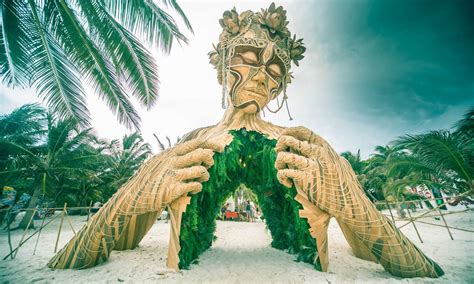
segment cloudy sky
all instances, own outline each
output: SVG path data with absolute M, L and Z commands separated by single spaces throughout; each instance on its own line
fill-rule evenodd
M 288 10 L 289 27 L 291 32 L 304 39 L 307 51 L 299 67 L 293 68 L 295 79 L 288 89 L 290 109 L 295 120 L 290 121 L 284 110 L 275 115 L 267 114 L 266 118 L 274 123 L 287 126 L 304 125 L 328 140 L 338 152 L 361 149 L 362 157 L 367 157 L 376 145 L 384 145 L 406 133 L 414 134 L 433 129 L 450 128 L 470 108 L 474 106 L 474 1 L 436 1 L 420 0 L 404 1 L 326 0 L 322 1 L 287 1 L 275 2 Z M 194 35 L 189 34 L 190 45 L 175 45 L 170 55 L 164 56 L 154 49 L 158 61 L 160 81 L 160 100 L 150 112 L 139 108 L 142 119 L 142 131 L 146 140 L 156 148 L 157 144 L 153 136 L 176 138 L 196 128 L 213 124 L 219 121 L 223 113 L 220 104 L 220 87 L 217 83 L 215 71 L 208 62 L 207 53 L 216 41 L 221 30 L 218 21 L 224 11 L 235 6 L 239 12 L 250 9 L 254 11 L 268 7 L 271 1 L 184 1 L 179 2 L 193 25 Z M 129 131 L 119 124 L 105 106 L 95 98 L 91 89 L 88 100 L 93 119 L 93 125 L 100 137 L 112 139 L 119 138 Z M 0 113 L 6 113 L 25 103 L 37 101 L 32 90 L 12 90 L 0 85 Z

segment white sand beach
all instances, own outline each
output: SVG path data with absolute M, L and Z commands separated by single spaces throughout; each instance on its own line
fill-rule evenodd
M 329 233 L 330 267 L 327 273 L 316 271 L 311 265 L 294 261 L 296 256 L 270 247 L 271 237 L 263 222 L 252 223 L 217 221 L 217 239 L 210 250 L 201 255 L 198 264 L 192 265 L 190 270 L 184 270 L 176 273 L 166 269 L 166 258 L 170 227 L 165 221 L 157 221 L 149 233 L 137 249 L 128 251 L 114 251 L 108 261 L 93 268 L 82 270 L 52 270 L 45 266 L 52 256 L 59 225 L 58 218 L 48 226 L 41 234 L 36 253 L 33 255 L 36 236 L 26 243 L 19 251 L 16 259 L 0 261 L 0 283 L 29 283 L 33 282 L 48 283 L 85 283 L 89 282 L 112 283 L 120 282 L 137 283 L 149 282 L 172 283 L 398 283 L 474 283 L 474 233 L 452 230 L 454 240 L 451 240 L 445 228 L 416 223 L 424 243 L 420 242 L 412 225 L 405 226 L 402 230 L 422 251 L 437 262 L 444 270 L 446 274 L 440 279 L 421 278 L 407 279 L 397 278 L 384 271 L 381 265 L 355 258 L 334 219 L 331 223 Z M 449 226 L 472 229 L 474 212 L 470 211 L 465 213 L 446 215 Z M 58 249 L 65 245 L 73 234 L 68 222 L 64 222 Z M 0 255 L 2 259 L 9 251 L 6 231 L 1 231 L 0 236 Z M 72 216 L 71 220 L 76 231 L 85 224 L 86 216 Z M 23 230 L 12 231 L 12 242 L 14 247 L 19 243 Z M 431 218 L 423 220 L 433 223 L 443 224 L 441 220 Z M 42 222 L 35 221 L 38 227 Z M 399 221 L 398 226 L 404 223 Z

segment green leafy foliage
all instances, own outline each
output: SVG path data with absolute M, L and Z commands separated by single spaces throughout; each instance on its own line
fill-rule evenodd
M 264 215 L 265 220 L 273 238 L 272 247 L 298 255 L 297 260 L 313 264 L 317 270 L 321 270 L 317 254 L 316 241 L 309 233 L 309 226 L 306 220 L 299 217 L 298 212 L 301 207 L 294 199 L 296 188 L 289 189 L 281 185 L 276 178 L 276 170 L 274 166 L 276 155 L 274 148 L 277 141 L 267 139 L 259 133 L 243 129 L 231 132 L 235 139 L 226 147 L 224 153 L 216 153 L 214 157 L 215 164 L 209 169 L 210 179 L 204 184 L 201 192 L 193 196 L 190 204 L 183 215 L 180 236 L 181 249 L 179 253 L 180 263 L 180 268 L 187 268 L 198 259 L 199 255 L 209 248 L 215 238 L 216 218 L 223 203 L 236 188 L 242 183 L 255 192 Z
M 434 194 L 441 189 L 445 194 L 454 195 L 474 192 L 474 138 L 474 109 L 470 109 L 461 120 L 456 123 L 454 131 L 446 130 L 437 130 L 415 135 L 405 135 L 392 142 L 390 146 L 376 146 L 370 158 L 362 161 L 359 153 L 344 152 L 340 155 L 348 160 L 357 176 L 359 181 L 370 199 L 374 201 L 378 200 L 397 201 L 420 199 L 425 198 L 413 193 L 408 189 L 420 186 L 425 186 L 432 190 Z
M 66 201 L 69 207 L 82 206 L 88 206 L 91 201 L 106 201 L 135 173 L 138 168 L 151 154 L 151 146 L 145 142 L 139 133 L 134 133 L 124 136 L 122 140 L 114 140 L 110 142 L 102 141 L 89 129 L 85 130 L 79 127 L 77 121 L 73 119 L 58 119 L 37 104 L 29 104 L 16 109 L 9 114 L 0 114 L 0 194 L 2 186 L 9 186 L 17 190 L 19 196 L 24 192 L 36 197 L 30 203 L 30 207 L 35 207 L 37 202 L 52 202 L 61 207 Z

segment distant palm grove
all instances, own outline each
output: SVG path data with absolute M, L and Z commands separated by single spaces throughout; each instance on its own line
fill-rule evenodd
M 17 197 L 24 193 L 30 194 L 31 198 L 28 208 L 39 206 L 61 207 L 66 202 L 70 206 L 89 206 L 91 201 L 105 202 L 133 175 L 138 168 L 151 154 L 151 148 L 149 144 L 144 142 L 140 134 L 136 133 L 124 136 L 121 140 L 104 141 L 97 137 L 90 128 L 86 129 L 80 128 L 78 122 L 74 119 L 58 119 L 37 104 L 27 104 L 8 114 L 0 116 L 0 174 L 1 186 L 8 186 L 13 188 L 18 192 Z
M 473 194 L 474 190 L 474 108 L 467 112 L 454 126 L 452 130 L 437 130 L 415 135 L 405 135 L 385 146 L 375 146 L 375 152 L 366 160 L 361 160 L 360 153 L 344 152 L 340 154 L 347 159 L 353 168 L 365 192 L 371 200 L 387 201 L 391 202 L 418 199 L 423 199 L 420 195 L 413 193 L 410 189 L 420 186 L 430 189 L 435 197 L 441 197 L 441 191 L 450 196 L 463 194 L 467 197 Z

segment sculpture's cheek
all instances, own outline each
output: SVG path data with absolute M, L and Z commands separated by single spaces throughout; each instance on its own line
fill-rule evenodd
M 227 87 L 232 103 L 235 107 L 243 110 L 248 113 L 255 113 L 261 110 L 268 104 L 270 91 L 269 90 L 277 88 L 277 85 L 272 82 L 265 73 L 245 66 L 236 66 L 231 68 L 227 74 Z

